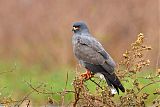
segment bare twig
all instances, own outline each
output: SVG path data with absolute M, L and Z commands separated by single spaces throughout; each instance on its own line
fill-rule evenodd
M 14 106 L 18 106 L 19 107 L 24 101 L 28 99 L 28 97 L 35 91 L 33 90 L 30 92 L 21 99 L 22 100 L 17 101 L 18 103 Z M 41 84 L 35 88 L 36 90 L 42 86 L 42 84 Z M 29 102 L 30 102 L 30 101 L 29 100 Z
M 97 86 L 103 90 L 103 88 L 96 82 L 90 78 L 90 82 L 91 81 L 97 85 Z
M 152 82 L 142 87 L 137 93 L 137 94 L 141 92 L 142 90 L 150 85 L 160 82 L 160 80 L 159 80 Z
M 61 106 L 63 107 L 64 105 L 64 98 L 66 94 L 66 90 L 68 82 L 68 71 L 67 74 L 66 81 L 65 85 L 63 93 L 62 91 L 61 102 L 62 100 Z
M 16 70 L 16 64 L 13 68 L 7 71 L 0 72 L 0 75 L 7 73 L 12 72 Z
M 30 83 L 26 82 L 30 88 L 34 90 L 36 92 L 40 94 L 52 94 L 50 95 L 57 94 L 62 94 L 63 92 L 49 92 L 38 90 L 38 89 L 33 87 Z M 65 90 L 67 91 L 63 91 L 66 93 L 76 93 L 74 91 L 70 90 Z
M 79 87 L 77 92 L 75 88 L 75 90 L 76 94 L 75 92 L 75 100 L 73 104 L 73 107 L 76 107 L 77 104 L 80 99 L 80 97 L 81 87 L 80 89 Z

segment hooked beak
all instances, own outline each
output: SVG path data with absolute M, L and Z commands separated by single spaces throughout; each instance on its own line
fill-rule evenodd
M 77 27 L 73 27 L 72 30 L 73 31 L 75 31 L 80 28 Z

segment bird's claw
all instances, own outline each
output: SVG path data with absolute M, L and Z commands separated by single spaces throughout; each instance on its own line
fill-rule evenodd
M 84 79 L 88 80 L 94 76 L 88 69 L 85 73 L 81 74 L 81 77 Z

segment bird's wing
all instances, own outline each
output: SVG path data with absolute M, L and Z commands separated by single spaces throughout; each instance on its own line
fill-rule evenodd
M 80 48 L 81 50 L 79 54 L 81 54 L 81 58 L 82 60 L 92 64 L 101 65 L 102 65 L 104 69 L 110 73 L 113 73 L 114 69 L 114 68 L 116 65 L 112 58 L 111 57 L 105 50 L 99 42 L 94 38 L 89 36 L 85 36 L 85 37 L 80 38 L 79 43 L 81 48 Z

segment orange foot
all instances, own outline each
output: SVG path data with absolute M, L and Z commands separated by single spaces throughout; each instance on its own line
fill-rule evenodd
M 82 74 L 81 73 L 81 77 L 87 80 L 93 77 L 93 73 L 92 75 L 91 72 L 88 70 L 86 70 L 86 72 Z

